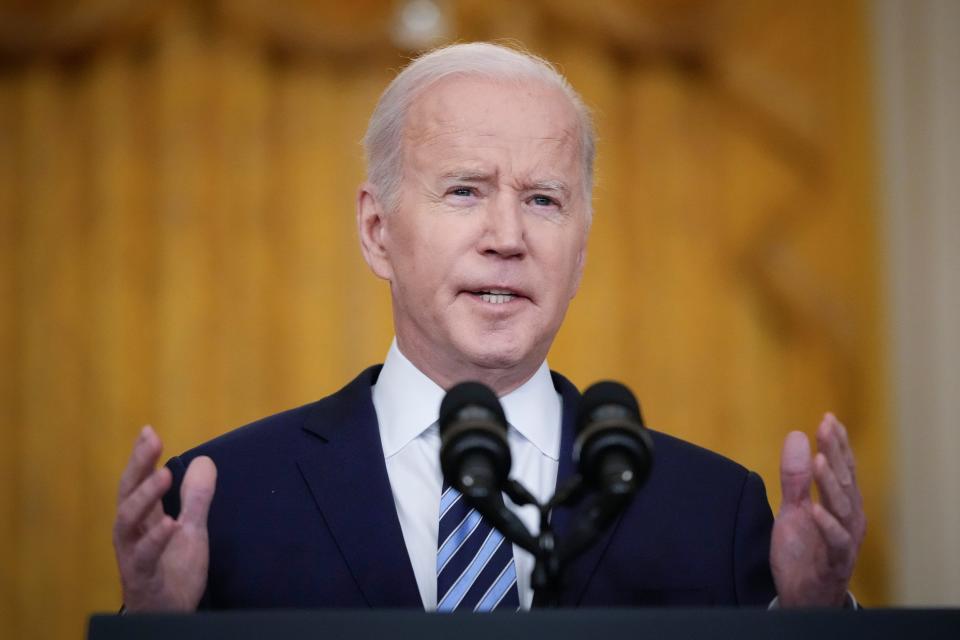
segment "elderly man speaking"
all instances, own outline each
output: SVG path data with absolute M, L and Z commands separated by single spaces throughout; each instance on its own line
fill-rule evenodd
M 190 611 L 199 608 L 330 607 L 421 607 L 427 610 L 531 608 L 531 554 L 514 547 L 443 483 L 439 462 L 438 408 L 446 388 L 471 379 L 493 388 L 504 406 L 515 475 L 542 502 L 572 473 L 573 417 L 581 395 L 570 382 L 547 368 L 546 356 L 581 280 L 591 219 L 594 135 L 588 111 L 565 79 L 548 63 L 528 54 L 488 43 L 448 46 L 420 57 L 402 71 L 382 94 L 365 137 L 369 177 L 357 196 L 357 225 L 363 254 L 374 274 L 390 283 L 396 337 L 382 366 L 372 366 L 334 395 L 225 434 L 158 467 L 161 440 L 149 426 L 142 430 L 120 483 L 114 540 L 126 608 L 131 611 Z M 849 603 L 848 584 L 866 525 L 845 428 L 829 413 L 818 428 L 816 457 L 802 432 L 788 435 L 780 459 L 783 505 L 774 522 L 760 477 L 721 456 L 654 432 L 657 461 L 648 481 L 606 535 L 569 566 L 559 599 L 566 606 L 680 605 L 843 606 Z M 529 528 L 538 527 L 530 507 L 515 510 Z M 558 509 L 551 518 L 561 536 L 569 515 Z M 815 480 L 821 501 L 810 499 Z

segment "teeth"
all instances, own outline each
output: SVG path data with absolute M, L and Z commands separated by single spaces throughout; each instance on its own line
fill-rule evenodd
M 486 302 L 496 304 L 502 304 L 512 300 L 515 296 L 515 294 L 505 293 L 484 292 L 479 296 Z

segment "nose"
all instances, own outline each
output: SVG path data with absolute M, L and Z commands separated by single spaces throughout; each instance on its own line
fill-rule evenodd
M 519 203 L 504 195 L 490 201 L 485 212 L 483 234 L 478 245 L 478 250 L 485 255 L 503 258 L 522 258 L 527 252 L 524 223 Z

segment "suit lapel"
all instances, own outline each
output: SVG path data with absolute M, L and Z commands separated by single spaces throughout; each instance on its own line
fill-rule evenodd
M 423 607 L 403 537 L 387 474 L 371 390 L 380 369 L 373 366 L 336 394 L 318 405 L 305 424 L 305 429 L 322 439 L 312 451 L 296 462 L 324 519 L 368 605 L 372 607 Z
M 605 533 L 580 556 L 570 563 L 564 572 L 560 603 L 564 606 L 574 606 L 578 605 L 590 579 L 594 573 L 622 517 L 618 516 Z M 575 419 L 581 396 L 576 387 L 564 377 L 552 371 L 555 389 L 561 394 L 563 405 L 561 428 L 561 440 L 557 487 L 563 486 L 577 471 L 573 458 L 573 446 L 575 438 Z M 576 509 L 562 508 L 556 510 L 552 515 L 552 521 L 557 538 L 561 541 L 568 535 Z M 534 606 L 543 606 L 544 603 L 535 597 Z
M 552 371 L 554 386 L 560 393 L 562 400 L 561 440 L 560 446 L 557 484 L 557 488 L 563 486 L 577 471 L 573 459 L 573 445 L 575 437 L 575 421 L 577 408 L 580 400 L 580 394 L 576 387 L 565 378 Z M 555 533 L 561 538 L 569 529 L 572 515 L 570 509 L 558 509 L 551 515 Z
M 371 387 L 379 373 L 379 367 L 371 367 L 339 392 L 317 405 L 303 428 L 322 440 L 296 462 L 323 517 L 368 605 L 372 607 L 423 607 L 403 537 L 387 474 L 371 392 Z M 561 604 L 570 607 L 578 604 L 619 523 L 618 517 L 608 531 L 582 555 L 572 562 L 565 573 Z M 563 401 L 561 441 L 557 486 L 561 486 L 577 472 L 572 459 L 576 413 L 580 395 L 575 386 L 559 374 L 553 373 L 553 382 Z M 575 510 L 559 509 L 551 516 L 556 534 L 562 540 L 569 530 Z M 535 596 L 534 606 L 543 606 Z

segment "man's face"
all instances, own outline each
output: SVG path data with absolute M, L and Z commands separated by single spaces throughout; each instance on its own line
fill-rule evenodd
M 579 284 L 589 223 L 576 114 L 568 99 L 558 90 L 532 81 L 523 85 L 472 78 L 453 78 L 442 81 L 424 92 L 411 107 L 405 128 L 402 179 L 397 209 L 367 223 L 364 252 L 375 272 L 391 282 L 395 327 L 401 351 L 442 385 L 469 378 L 482 379 L 502 373 L 523 372 L 511 387 L 523 382 L 544 359 Z M 364 232 L 364 195 L 361 191 L 361 236 Z

